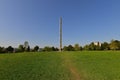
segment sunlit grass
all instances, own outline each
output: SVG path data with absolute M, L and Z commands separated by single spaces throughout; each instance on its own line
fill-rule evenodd
M 60 57 L 56 55 L 58 54 L 56 53 L 20 53 L 18 54 L 6 54 L 0 55 L 0 80 L 70 80 L 69 77 L 69 73 L 62 64 L 62 61 Z
M 119 52 L 111 51 L 94 51 L 88 52 L 89 51 L 85 52 L 72 52 L 66 55 L 70 56 L 71 59 L 78 70 L 81 76 L 81 80 L 120 80 L 120 52 L 118 51 Z
M 66 58 L 70 60 L 71 63 L 77 71 L 80 76 L 81 79 L 79 80 L 120 80 L 120 52 L 118 51 L 83 51 L 79 52 L 61 52 L 63 53 L 57 52 L 47 52 L 29 53 L 23 53 L 5 54 L 0 54 L 0 80 L 75 80 L 71 77 L 72 75 L 70 71 L 69 68 L 65 62 L 65 60 Z

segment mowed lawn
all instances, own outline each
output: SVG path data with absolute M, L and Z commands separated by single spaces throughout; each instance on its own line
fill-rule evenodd
M 77 69 L 80 75 L 80 77 L 81 79 L 79 80 L 120 80 L 120 51 L 87 51 L 85 52 L 72 52 L 69 54 L 67 54 L 72 61 L 73 64 Z
M 8 54 L 1 54 L 0 57 L 0 80 L 70 80 L 69 77 L 70 75 L 68 71 L 64 66 L 62 61 L 63 61 L 59 55 L 58 57 L 58 53 L 54 52 L 44 52 L 42 53 L 24 53 Z
M 82 51 L 80 52 L 49 52 L 27 53 L 23 53 L 5 54 L 0 54 L 0 80 L 120 80 L 120 51 Z

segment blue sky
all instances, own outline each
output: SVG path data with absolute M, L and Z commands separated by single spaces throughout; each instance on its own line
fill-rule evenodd
M 99 41 L 101 42 L 106 41 L 108 42 L 113 39 L 117 39 L 120 40 L 120 0 L 0 0 L 0 46 L 4 46 L 6 47 L 10 45 L 14 47 L 16 47 L 20 44 L 24 44 L 24 41 L 28 41 L 31 47 L 38 45 L 41 47 L 48 46 L 54 46 L 58 47 L 59 45 L 59 19 L 61 15 L 63 19 L 63 45 L 73 44 L 78 43 L 81 45 L 84 45 L 89 43 L 93 41 Z

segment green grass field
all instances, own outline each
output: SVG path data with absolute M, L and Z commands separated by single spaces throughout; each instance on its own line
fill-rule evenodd
M 118 51 L 83 51 L 81 52 L 61 52 L 63 53 L 57 52 L 48 52 L 30 53 L 23 53 L 5 54 L 0 54 L 0 80 L 120 80 L 120 52 Z

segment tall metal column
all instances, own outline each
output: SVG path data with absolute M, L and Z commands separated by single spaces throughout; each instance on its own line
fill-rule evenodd
M 59 35 L 60 39 L 60 46 L 59 51 L 62 51 L 62 17 L 60 17 L 60 37 Z

